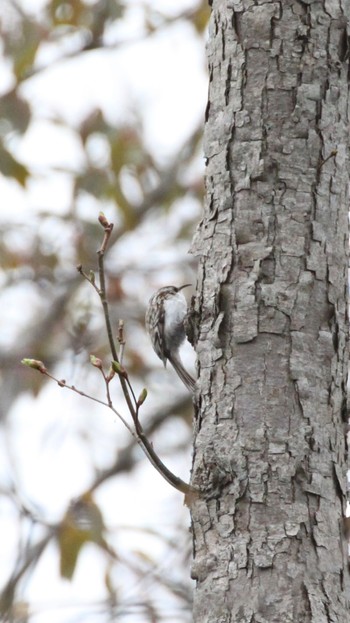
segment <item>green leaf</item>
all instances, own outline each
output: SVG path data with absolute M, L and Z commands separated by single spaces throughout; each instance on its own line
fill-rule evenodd
M 24 79 L 31 73 L 35 59 L 37 50 L 40 43 L 43 38 L 44 32 L 42 26 L 26 17 L 21 23 L 21 36 L 11 41 L 11 45 L 15 45 L 11 55 L 14 63 L 13 69 L 16 77 L 20 82 Z
M 108 547 L 103 536 L 105 528 L 101 511 L 90 494 L 86 494 L 72 503 L 68 509 L 61 523 L 57 532 L 57 538 L 60 556 L 60 573 L 62 577 L 71 580 L 74 574 L 78 559 L 84 545 L 89 542 L 94 543 L 106 551 L 108 551 Z
M 27 179 L 29 175 L 29 172 L 27 168 L 12 156 L 12 154 L 0 143 L 0 172 L 6 177 L 10 177 L 16 179 L 19 184 L 24 187 Z
M 0 118 L 6 121 L 8 125 L 8 131 L 11 132 L 16 131 L 22 134 L 26 131 L 29 123 L 31 114 L 29 104 L 19 96 L 17 91 L 14 89 L 0 97 Z
M 89 541 L 89 535 L 84 531 L 77 528 L 71 522 L 66 521 L 61 524 L 58 536 L 58 540 L 60 556 L 60 571 L 61 577 L 71 580 L 74 573 L 79 555 L 84 544 Z

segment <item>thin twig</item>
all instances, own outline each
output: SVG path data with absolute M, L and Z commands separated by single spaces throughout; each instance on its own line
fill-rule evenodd
M 187 495 L 191 495 L 198 494 L 198 490 L 178 477 L 169 470 L 159 457 L 144 432 L 138 417 L 139 405 L 133 412 L 133 420 L 135 427 L 135 432 L 130 426 L 119 412 L 113 406 L 109 392 L 109 383 L 103 372 L 107 393 L 107 397 L 108 403 L 89 395 L 78 389 L 73 385 L 69 385 L 63 380 L 59 380 L 47 371 L 45 367 L 35 367 L 46 376 L 57 382 L 60 387 L 66 388 L 78 394 L 83 397 L 90 399 L 110 409 L 123 423 L 139 445 L 153 466 L 172 487 Z
M 37 370 L 58 383 L 59 387 L 65 387 L 78 394 L 111 409 L 123 423 L 140 446 L 151 463 L 167 482 L 175 488 L 185 494 L 187 503 L 191 502 L 191 497 L 199 495 L 198 489 L 188 484 L 171 472 L 160 459 L 144 432 L 139 419 L 139 410 L 147 395 L 146 389 L 143 395 L 137 400 L 127 373 L 118 356 L 113 334 L 106 291 L 104 263 L 104 255 L 109 243 L 113 228 L 113 224 L 108 222 L 104 214 L 100 213 L 98 219 L 104 230 L 104 237 L 100 248 L 97 252 L 98 258 L 99 280 L 99 286 L 96 285 L 94 276 L 88 276 L 80 264 L 77 268 L 80 274 L 92 285 L 99 296 L 103 307 L 106 329 L 112 356 L 112 370 L 107 377 L 104 372 L 101 360 L 91 355 L 90 360 L 93 366 L 98 368 L 102 374 L 106 388 L 107 403 L 101 400 L 89 395 L 72 385 L 68 385 L 65 380 L 59 380 L 49 373 L 44 364 L 40 361 L 32 359 L 23 359 L 22 363 Z M 117 410 L 114 408 L 110 394 L 109 384 L 116 372 L 117 373 L 126 402 L 135 427 L 135 432 Z M 124 339 L 124 326 L 123 321 L 119 320 L 118 338 L 121 348 L 120 353 L 123 357 Z
M 108 303 L 106 292 L 104 264 L 104 256 L 113 228 L 113 224 L 108 222 L 105 216 L 101 212 L 98 219 L 104 230 L 104 237 L 100 248 L 97 252 L 98 257 L 99 277 L 99 295 L 103 307 L 106 329 L 113 360 L 119 362 L 110 319 Z M 119 375 L 120 382 L 125 399 L 131 415 L 134 420 L 135 410 L 128 389 L 128 384 L 125 377 Z
M 124 350 L 126 342 L 124 335 L 124 321 L 121 319 L 119 319 L 118 328 L 118 334 L 117 338 L 120 345 L 119 354 L 119 363 L 122 365 L 124 353 Z M 132 395 L 136 408 L 137 410 L 137 400 L 130 381 L 128 376 L 125 372 L 125 378 L 127 382 L 128 387 Z
M 121 421 L 135 439 L 137 440 L 137 436 L 126 420 L 124 418 L 115 408 L 112 403 L 109 393 L 109 385 L 106 380 L 106 386 L 108 390 L 107 398 L 108 402 L 102 400 L 88 394 L 72 385 L 67 384 L 65 380 L 58 379 L 51 374 L 46 370 L 41 372 L 49 378 L 56 382 L 60 387 L 65 388 L 74 392 L 85 398 L 87 398 L 103 406 L 110 408 L 113 412 Z
M 97 293 L 98 295 L 99 293 L 99 289 L 96 284 L 94 280 L 90 277 L 92 276 L 84 272 L 83 268 L 81 264 L 80 264 L 76 266 L 77 270 L 84 278 L 95 290 Z
M 124 352 L 125 345 L 124 328 L 124 321 L 121 319 L 119 319 L 118 328 L 118 341 L 120 345 L 119 354 L 119 360 L 121 364 L 123 364 Z

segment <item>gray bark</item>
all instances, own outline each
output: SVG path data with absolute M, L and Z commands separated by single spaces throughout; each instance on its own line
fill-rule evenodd
M 198 412 L 195 427 L 193 482 L 203 490 L 192 512 L 194 545 L 193 577 L 197 580 L 194 609 L 195 623 L 237 622 L 246 623 L 343 623 L 349 620 L 349 580 L 346 545 L 342 530 L 346 493 L 346 452 L 344 432 L 348 347 L 347 290 L 348 259 L 349 111 L 348 62 L 346 23 L 350 16 L 350 2 L 254 2 L 250 0 L 213 0 L 208 49 L 210 85 L 205 141 L 207 199 L 203 218 L 193 244 L 193 252 L 201 256 L 195 312 L 198 316 L 197 343 L 199 373 Z

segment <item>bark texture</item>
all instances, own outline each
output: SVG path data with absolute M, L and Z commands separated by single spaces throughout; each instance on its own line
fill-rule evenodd
M 250 0 L 213 0 L 208 47 L 210 85 L 205 141 L 207 199 L 203 218 L 193 244 L 193 252 L 201 256 L 197 299 L 194 306 L 198 317 L 197 347 L 200 378 L 198 413 L 195 428 L 193 483 L 203 490 L 193 509 L 195 601 L 194 618 L 195 623 L 343 623 L 349 621 L 349 582 L 346 547 L 342 531 L 346 491 L 346 451 L 344 433 L 348 347 L 347 288 L 348 261 L 349 103 L 347 20 L 350 16 L 350 2 L 324 1 L 263 2 Z

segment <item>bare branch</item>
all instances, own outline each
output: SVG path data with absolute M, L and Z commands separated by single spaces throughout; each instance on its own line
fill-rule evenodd
M 86 393 L 72 385 L 68 385 L 65 380 L 59 380 L 50 373 L 42 362 L 34 359 L 23 359 L 22 363 L 39 371 L 44 375 L 58 383 L 59 387 L 64 387 L 82 396 L 109 408 L 121 421 L 138 443 L 149 460 L 154 467 L 170 485 L 185 494 L 186 503 L 190 503 L 192 499 L 198 495 L 198 489 L 185 482 L 170 471 L 161 460 L 155 451 L 152 444 L 148 439 L 139 420 L 139 410 L 147 395 L 145 388 L 137 400 L 129 378 L 128 373 L 119 359 L 113 334 L 106 291 L 106 286 L 104 262 L 104 257 L 113 229 L 113 223 L 110 223 L 101 211 L 98 219 L 104 230 L 104 236 L 98 252 L 99 286 L 95 282 L 95 278 L 85 273 L 81 264 L 77 268 L 78 272 L 88 281 L 99 295 L 103 309 L 107 334 L 113 359 L 112 364 L 112 370 L 106 375 L 103 369 L 102 361 L 93 355 L 90 356 L 90 362 L 95 368 L 99 369 L 103 377 L 106 389 L 107 403 Z M 130 414 L 134 424 L 135 430 L 133 430 L 120 413 L 114 408 L 110 394 L 109 385 L 114 376 L 114 372 L 118 375 L 124 397 Z M 125 344 L 124 333 L 124 323 L 120 319 L 118 330 L 118 341 L 120 345 L 120 354 L 122 357 Z

